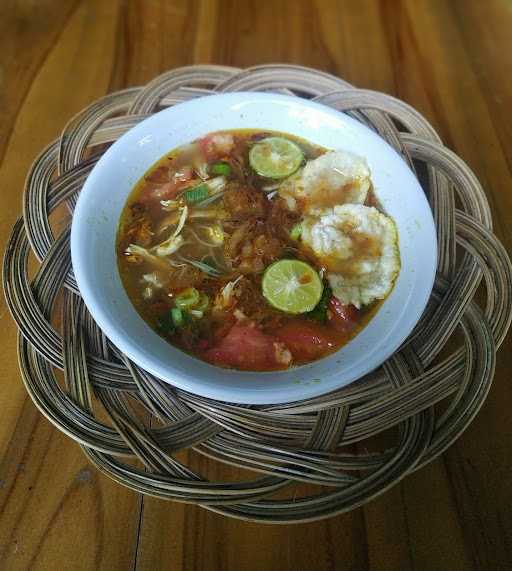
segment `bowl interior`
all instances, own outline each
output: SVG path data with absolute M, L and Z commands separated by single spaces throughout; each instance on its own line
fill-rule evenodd
M 84 301 L 98 324 L 117 347 L 143 368 L 178 387 L 203 396 L 232 402 L 257 404 L 287 402 L 308 398 L 342 387 L 374 369 L 400 346 L 421 316 L 431 292 L 436 268 L 436 235 L 430 207 L 416 178 L 398 154 L 378 135 L 346 115 L 321 105 L 294 97 L 261 93 L 234 93 L 197 98 L 157 113 L 129 131 L 107 150 L 89 176 L 81 192 L 73 218 L 71 241 L 73 269 Z M 210 131 L 239 128 L 269 129 L 291 133 L 328 148 L 348 150 L 365 157 L 371 169 L 375 191 L 385 210 L 396 221 L 400 241 L 401 271 L 394 289 L 374 318 L 360 334 L 338 352 L 317 362 L 282 372 L 243 372 L 218 368 L 185 354 L 162 339 L 137 314 L 123 288 L 117 268 L 115 241 L 119 218 L 126 200 L 134 185 L 150 166 L 165 153 Z

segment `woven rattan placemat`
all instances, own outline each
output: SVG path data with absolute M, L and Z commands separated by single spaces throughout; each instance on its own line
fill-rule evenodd
M 459 157 L 443 146 L 433 127 L 412 107 L 385 94 L 357 89 L 334 76 L 304 67 L 269 65 L 244 70 L 215 66 L 196 66 L 168 71 L 145 86 L 112 93 L 87 107 L 64 128 L 61 137 L 44 150 L 34 163 L 27 178 L 23 204 L 23 216 L 14 227 L 4 260 L 4 284 L 8 305 L 19 328 L 19 350 L 22 378 L 31 397 L 43 415 L 80 444 L 91 462 L 116 481 L 140 492 L 162 498 L 195 503 L 228 516 L 272 523 L 295 522 L 322 518 L 355 508 L 380 494 L 412 471 L 431 461 L 459 437 L 481 407 L 492 382 L 497 351 L 509 327 L 512 312 L 511 267 L 505 250 L 493 234 L 489 206 L 479 181 Z M 416 169 L 432 208 L 437 226 L 439 261 L 434 291 L 424 316 L 404 345 L 374 373 L 339 391 L 309 400 L 290 404 L 253 407 L 224 403 L 192 395 L 159 381 L 129 361 L 102 335 L 81 301 L 71 269 L 68 226 L 59 233 L 52 228 L 49 215 L 64 202 L 72 210 L 81 187 L 105 148 L 148 115 L 181 101 L 213 93 L 244 90 L 281 92 L 312 99 L 346 112 L 379 133 Z M 219 461 L 254 470 L 245 481 L 213 482 L 176 460 L 176 452 L 188 448 Z M 377 450 L 368 439 L 385 431 L 392 446 Z M 305 482 L 318 485 L 314 494 L 299 495 L 295 484 Z M 32 280 L 27 267 L 30 250 L 41 264 Z M 62 319 L 54 320 L 58 309 Z

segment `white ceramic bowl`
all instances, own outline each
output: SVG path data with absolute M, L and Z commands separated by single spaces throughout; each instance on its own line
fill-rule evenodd
M 315 396 L 344 386 L 374 369 L 401 345 L 421 316 L 431 292 L 435 275 L 437 254 L 435 229 L 429 205 L 414 175 L 396 152 L 376 134 L 346 115 L 319 104 L 287 96 L 250 92 L 223 94 L 195 99 L 172 107 L 152 116 L 129 131 L 107 150 L 89 176 L 81 192 L 73 219 L 71 238 L 72 264 L 81 294 L 94 319 L 114 344 L 140 366 L 172 385 L 200 395 L 226 401 L 257 404 L 290 402 Z M 385 210 L 397 223 L 400 242 L 401 270 L 394 289 L 377 314 L 363 331 L 341 350 L 317 362 L 282 372 L 243 372 L 219 368 L 196 359 L 171 346 L 153 331 L 136 312 L 125 292 L 118 273 L 115 248 L 116 231 L 123 206 L 134 185 L 152 164 L 168 151 L 212 131 L 238 128 L 269 129 L 291 133 L 330 149 L 345 149 L 366 157 L 371 170 L 375 191 Z

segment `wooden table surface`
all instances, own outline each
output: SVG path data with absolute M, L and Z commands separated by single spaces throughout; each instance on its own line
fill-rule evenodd
M 427 116 L 447 144 L 468 162 L 484 185 L 492 208 L 496 232 L 509 251 L 512 247 L 512 51 L 510 43 L 512 4 L 509 0 L 378 0 L 270 0 L 91 0 L 2 0 L 0 24 L 0 231 L 3 244 L 20 212 L 24 177 L 35 155 L 57 135 L 71 116 L 103 94 L 126 86 L 139 85 L 170 68 L 195 63 L 216 63 L 244 67 L 273 61 L 301 64 L 334 73 L 359 86 L 398 95 Z M 27 396 L 19 376 L 16 353 L 16 330 L 2 299 L 0 356 L 0 444 L 2 457 L 0 479 L 0 569 L 259 570 L 481 570 L 512 569 L 512 403 L 510 343 L 499 355 L 495 381 L 484 408 L 465 434 L 443 456 L 364 508 L 323 522 L 290 526 L 264 526 L 228 520 L 199 508 L 142 497 L 112 482 L 89 466 L 78 446 L 43 419 Z M 206 462 L 200 467 L 212 477 L 224 477 L 229 471 Z

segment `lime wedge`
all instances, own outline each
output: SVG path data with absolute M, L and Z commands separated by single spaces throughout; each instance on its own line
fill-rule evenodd
M 249 161 L 251 166 L 260 176 L 277 179 L 286 177 L 291 175 L 298 169 L 302 162 L 304 157 L 302 150 L 296 144 L 289 140 L 281 137 L 269 137 L 260 141 L 253 146 L 249 153 Z
M 312 310 L 318 303 L 322 295 L 323 285 L 318 273 L 308 264 L 303 261 L 288 259 L 275 262 L 266 269 L 262 282 L 262 292 L 269 303 L 277 309 L 294 314 L 304 313 Z

